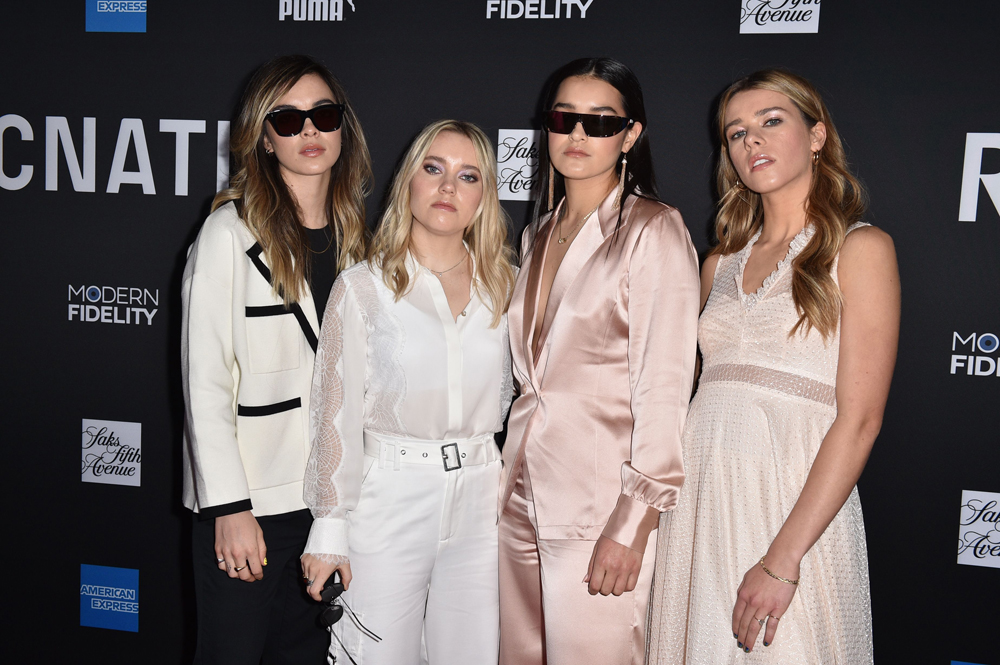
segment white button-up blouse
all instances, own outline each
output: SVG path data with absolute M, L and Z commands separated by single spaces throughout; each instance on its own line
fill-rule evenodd
M 492 313 L 472 283 L 470 301 L 463 313 L 453 320 L 444 289 L 436 276 L 409 256 L 406 265 L 412 285 L 398 302 L 383 281 L 381 270 L 365 261 L 344 271 L 335 282 L 325 312 L 316 358 L 311 396 L 311 451 L 305 474 L 304 500 L 315 518 L 304 553 L 348 557 L 348 514 L 357 504 L 366 466 L 364 455 L 363 432 L 427 440 L 465 439 L 501 431 L 513 392 L 506 313 L 498 327 L 490 329 Z

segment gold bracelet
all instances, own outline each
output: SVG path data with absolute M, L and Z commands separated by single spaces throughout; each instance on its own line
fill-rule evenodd
M 763 555 L 758 563 L 764 571 L 770 576 L 775 579 L 784 583 L 794 585 L 798 585 L 799 579 L 793 580 L 781 577 L 777 575 L 771 571 L 765 566 L 764 561 L 765 557 Z

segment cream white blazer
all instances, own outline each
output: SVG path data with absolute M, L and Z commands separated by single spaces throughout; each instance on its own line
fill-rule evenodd
M 307 288 L 302 299 L 287 310 L 273 292 L 264 255 L 230 201 L 209 216 L 189 251 L 182 283 L 182 319 L 181 356 L 186 415 L 183 457 L 183 505 L 207 518 L 250 510 L 257 516 L 285 513 L 307 508 L 302 498 L 304 469 L 309 455 L 309 398 L 319 326 L 311 293 Z

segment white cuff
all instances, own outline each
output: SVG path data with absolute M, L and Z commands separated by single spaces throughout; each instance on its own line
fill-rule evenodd
M 346 518 L 318 518 L 313 521 L 304 552 L 306 554 L 333 554 L 347 557 L 349 552 L 348 543 L 348 526 Z

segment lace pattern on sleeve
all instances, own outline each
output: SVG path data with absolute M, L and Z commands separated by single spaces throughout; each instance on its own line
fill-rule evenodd
M 301 556 L 308 554 L 322 562 L 327 564 L 337 566 L 349 563 L 349 559 L 347 556 L 334 554 L 322 553 L 305 553 Z
M 505 313 L 502 319 L 502 331 L 501 340 L 504 340 L 503 347 L 503 362 L 500 391 L 500 401 L 499 416 L 495 431 L 501 431 L 512 401 L 514 389 L 513 385 L 512 362 L 510 347 L 505 341 L 509 339 L 508 322 L 507 316 Z
M 369 353 L 370 365 L 369 384 L 366 394 L 367 414 L 365 428 L 378 433 L 403 435 L 407 432 L 399 415 L 406 395 L 406 380 L 401 359 L 406 340 L 404 328 L 399 320 L 384 306 L 379 293 L 380 289 L 388 290 L 381 283 L 381 276 L 367 269 L 352 275 L 351 286 L 358 299 L 369 337 Z
M 338 503 L 337 492 L 333 477 L 343 458 L 343 443 L 338 420 L 344 404 L 343 368 L 342 364 L 343 346 L 343 303 L 347 290 L 346 281 L 337 279 L 330 294 L 315 360 L 311 394 L 310 435 L 312 446 L 304 477 L 303 499 L 311 510 L 314 518 L 331 517 Z

